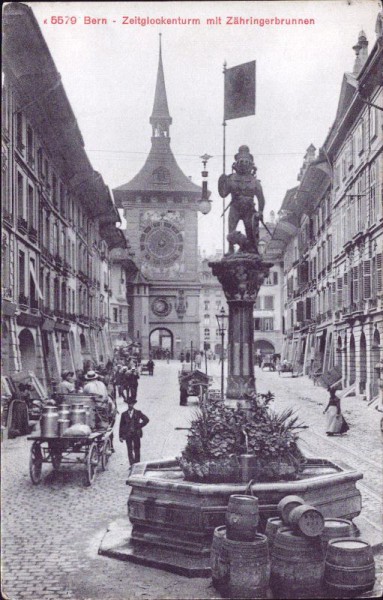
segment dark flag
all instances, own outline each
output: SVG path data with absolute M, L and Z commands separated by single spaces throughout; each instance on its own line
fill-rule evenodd
M 234 119 L 255 114 L 255 72 L 256 62 L 252 61 L 227 69 L 225 72 L 224 95 L 224 120 Z

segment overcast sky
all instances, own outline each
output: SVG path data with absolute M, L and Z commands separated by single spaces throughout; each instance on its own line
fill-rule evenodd
M 212 192 L 213 208 L 208 216 L 199 215 L 199 245 L 209 253 L 222 246 L 222 202 L 217 191 L 217 180 L 222 171 L 223 61 L 230 67 L 256 59 L 256 115 L 227 122 L 227 173 L 240 144 L 247 144 L 253 153 L 266 198 L 265 215 L 278 210 L 287 189 L 295 186 L 306 148 L 312 143 L 318 148 L 322 145 L 335 116 L 343 73 L 352 70 L 355 56 L 352 48 L 362 27 L 368 37 L 370 51 L 376 39 L 374 31 L 379 5 L 377 0 L 315 0 L 276 2 L 30 2 L 61 76 L 85 142 L 85 147 L 94 168 L 102 174 L 107 185 L 112 189 L 129 181 L 140 169 L 150 148 L 151 127 L 149 121 L 153 105 L 158 59 L 158 33 L 162 33 L 163 60 L 169 108 L 173 121 L 170 130 L 172 150 L 183 172 L 200 185 L 201 155 L 207 153 L 214 156 L 209 163 L 209 188 Z M 277 19 L 296 18 L 316 20 L 313 25 L 228 25 L 225 20 L 230 16 Z M 147 18 L 200 18 L 200 25 L 123 25 L 125 16 Z M 85 25 L 84 16 L 108 20 L 106 25 Z M 221 17 L 221 25 L 207 25 L 206 18 Z M 64 24 L 52 24 L 51 17 L 64 16 Z M 65 17 L 77 17 L 76 24 L 65 23 Z

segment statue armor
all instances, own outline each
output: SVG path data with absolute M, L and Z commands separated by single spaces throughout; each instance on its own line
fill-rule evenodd
M 229 175 L 223 174 L 219 177 L 218 186 L 218 190 L 221 197 L 223 198 L 231 194 L 231 200 L 229 214 L 229 233 L 228 237 L 229 245 L 229 254 L 234 253 L 234 244 L 235 236 L 232 235 L 235 231 L 239 221 L 243 222 L 245 229 L 247 241 L 247 251 L 258 254 L 259 232 L 259 221 L 263 219 L 263 211 L 265 202 L 260 181 L 255 177 L 256 169 L 253 158 L 247 146 L 240 146 L 238 152 L 235 156 L 235 161 L 232 166 L 233 173 Z M 256 209 L 254 203 L 254 195 L 258 201 L 258 212 Z

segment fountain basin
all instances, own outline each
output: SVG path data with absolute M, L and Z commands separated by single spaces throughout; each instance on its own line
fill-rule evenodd
M 205 484 L 185 481 L 184 476 L 175 459 L 139 463 L 134 466 L 126 484 L 132 487 L 128 502 L 128 511 L 131 527 L 114 545 L 109 542 L 101 545 L 99 553 L 157 567 L 188 576 L 210 576 L 210 548 L 215 527 L 225 524 L 225 514 L 230 495 L 245 493 L 246 483 Z M 252 492 L 259 500 L 260 522 L 258 531 L 263 532 L 268 517 L 277 516 L 277 505 L 284 496 L 291 494 L 300 496 L 309 504 L 321 510 L 324 517 L 337 517 L 351 519 L 359 515 L 362 507 L 361 495 L 355 484 L 363 475 L 342 462 L 310 457 L 299 480 L 290 481 L 255 483 L 252 487 Z

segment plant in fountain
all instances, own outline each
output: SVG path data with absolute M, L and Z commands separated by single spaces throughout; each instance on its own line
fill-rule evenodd
M 178 461 L 187 479 L 192 481 L 219 482 L 237 482 L 241 480 L 240 467 L 240 457 L 245 454 L 253 456 L 257 466 L 257 480 L 295 479 L 298 475 L 305 459 L 298 448 L 298 430 L 303 426 L 290 408 L 278 415 L 268 407 L 274 396 L 270 392 L 267 394 L 253 394 L 248 397 L 251 407 L 245 410 L 239 405 L 235 408 L 229 408 L 219 400 L 208 400 L 203 403 L 191 423 L 187 444 Z

